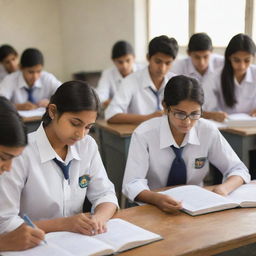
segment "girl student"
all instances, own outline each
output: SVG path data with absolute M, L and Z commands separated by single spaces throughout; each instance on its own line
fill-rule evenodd
M 20 61 L 20 70 L 10 74 L 6 76 L 0 85 L 0 95 L 4 96 L 10 100 L 16 106 L 17 110 L 29 110 L 34 109 L 40 107 L 47 107 L 50 98 L 61 84 L 61 83 L 54 75 L 43 70 L 44 62 L 44 58 L 42 53 L 38 49 L 32 48 L 28 48 L 22 53 Z
M 256 51 L 256 47 L 254 42 L 248 35 L 242 34 L 236 34 L 230 41 L 225 51 L 225 60 L 223 69 L 222 69 L 207 80 L 203 86 L 206 88 L 205 93 L 204 115 L 204 117 L 216 120 L 222 122 L 229 114 L 236 113 L 246 113 L 255 116 L 256 114 L 256 103 L 255 99 L 256 95 L 256 69 L 255 65 L 251 65 Z
M 148 120 L 137 127 L 132 136 L 125 172 L 123 183 L 123 192 L 130 200 L 148 203 L 155 205 L 162 210 L 168 212 L 171 208 L 181 209 L 182 203 L 168 196 L 151 191 L 166 186 L 185 184 L 203 185 L 203 181 L 209 170 L 209 162 L 214 165 L 223 173 L 223 183 L 218 185 L 213 186 L 213 191 L 222 195 L 227 195 L 236 188 L 243 184 L 250 181 L 250 176 L 247 169 L 215 126 L 205 119 L 200 119 L 202 111 L 201 109 L 204 101 L 203 89 L 195 79 L 180 75 L 171 78 L 168 82 L 165 89 L 163 103 L 166 115 Z
M 13 158 L 21 154 L 24 148 L 27 144 L 27 137 L 24 124 L 18 114 L 11 102 L 10 102 L 5 98 L 0 96 L 0 163 L 0 174 L 10 170 L 11 168 Z M 39 244 L 44 238 L 44 232 L 36 227 L 36 229 L 28 226 L 24 224 L 18 226 L 13 231 L 0 234 L 0 252 L 5 251 L 13 251 L 22 250 L 33 247 Z M 1 212 L 8 212 L 9 203 L 8 205 L 4 200 L 1 204 Z M 2 195 L 1 191 L 0 198 Z M 5 188 L 8 190 L 10 188 Z
M 107 107 L 111 100 L 114 96 L 124 78 L 130 74 L 142 68 L 144 66 L 135 63 L 135 57 L 134 50 L 130 43 L 122 40 L 115 43 L 112 48 L 111 58 L 113 62 L 114 66 L 104 70 L 100 78 L 98 85 L 96 89 L 103 107 Z
M 118 206 L 113 184 L 109 181 L 98 151 L 97 145 L 93 138 L 87 135 L 90 129 L 95 122 L 99 105 L 99 100 L 94 90 L 84 82 L 78 81 L 71 81 L 62 84 L 51 98 L 45 114 L 42 119 L 42 123 L 36 132 L 29 134 L 29 143 L 22 155 L 15 159 L 13 166 L 13 171 L 0 180 L 0 189 L 1 193 L 0 206 L 4 202 L 11 206 L 8 211 L 0 209 L 0 232 L 13 230 L 24 221 L 19 217 L 26 212 L 35 224 L 46 232 L 57 231 L 70 231 L 89 235 L 106 232 L 105 224 L 114 214 Z M 92 204 L 93 215 L 81 213 L 86 195 Z

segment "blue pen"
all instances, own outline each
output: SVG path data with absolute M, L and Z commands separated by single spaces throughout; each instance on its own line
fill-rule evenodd
M 23 219 L 27 225 L 33 228 L 38 228 L 36 226 L 31 220 L 28 215 L 24 214 L 23 217 Z M 44 243 L 47 244 L 46 240 L 43 240 Z

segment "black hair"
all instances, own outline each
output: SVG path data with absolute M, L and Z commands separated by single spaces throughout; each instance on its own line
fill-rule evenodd
M 212 51 L 213 47 L 212 45 L 212 41 L 210 37 L 205 33 L 196 33 L 191 36 L 188 44 L 188 48 L 187 50 L 188 52 L 199 51 Z
M 22 68 L 28 67 L 32 67 L 38 65 L 44 65 L 44 61 L 43 54 L 38 49 L 32 48 L 28 48 L 23 52 L 21 56 L 20 63 Z
M 239 51 L 249 52 L 248 53 L 254 56 L 256 51 L 256 47 L 254 42 L 253 41 L 248 35 L 242 34 L 236 34 L 230 41 L 225 51 L 225 57 L 224 66 L 222 70 L 221 77 L 221 85 L 223 96 L 225 103 L 228 107 L 233 107 L 237 102 L 235 95 L 234 73 L 231 63 L 230 58 L 231 55 Z
M 7 45 L 2 45 L 0 48 L 0 62 L 1 62 L 8 56 L 12 54 L 16 56 L 18 56 L 18 54 L 16 50 L 11 46 L 6 44 Z
M 99 112 L 100 104 L 99 98 L 94 89 L 84 81 L 70 81 L 64 83 L 59 87 L 51 98 L 49 104 L 55 104 L 58 112 L 59 116 L 66 112 L 77 112 L 86 110 Z M 45 128 L 51 121 L 48 111 L 48 107 L 45 113 L 42 118 L 43 124 Z
M 9 100 L 2 96 L 0 96 L 0 145 L 8 147 L 22 147 L 27 145 L 27 135 L 26 128 L 21 118 L 16 110 L 14 106 Z
M 111 58 L 114 59 L 124 56 L 128 54 L 130 54 L 134 56 L 134 50 L 130 43 L 126 41 L 119 41 L 115 43 L 112 48 L 112 53 Z
M 204 101 L 204 95 L 202 87 L 196 79 L 182 75 L 178 75 L 180 76 L 175 76 L 170 79 L 166 85 L 164 92 L 164 97 L 163 101 L 167 107 L 178 105 L 181 101 L 186 100 L 192 101 L 197 103 L 201 106 L 203 105 Z
M 178 44 L 176 40 L 177 39 L 166 37 L 168 36 L 162 35 L 157 37 L 156 37 L 151 40 L 148 47 L 148 56 L 149 58 L 158 53 L 162 53 L 172 57 L 174 59 L 176 58 L 178 51 Z

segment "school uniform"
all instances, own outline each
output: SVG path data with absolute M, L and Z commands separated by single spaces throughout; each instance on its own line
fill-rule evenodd
M 172 145 L 177 148 L 180 148 L 176 143 L 169 126 L 168 118 L 166 114 L 165 116 L 154 118 L 144 122 L 136 128 L 132 136 L 129 151 L 123 182 L 123 192 L 130 200 L 134 200 L 138 194 L 144 190 L 151 190 L 164 187 L 166 186 L 170 170 L 173 162 L 176 156 L 171 147 Z M 199 119 L 195 125 L 186 135 L 180 147 L 184 147 L 182 155 L 187 169 L 187 177 L 186 184 L 203 185 L 203 181 L 209 170 L 209 163 L 212 163 L 222 172 L 224 180 L 233 175 L 239 175 L 246 183 L 250 181 L 250 175 L 245 165 L 240 160 L 228 143 L 220 133 L 218 129 L 208 121 L 204 119 Z
M 0 64 L 0 83 L 8 74 L 4 67 L 2 67 L 4 66 Z
M 29 87 L 26 82 L 21 71 L 17 71 L 8 75 L 7 75 L 0 85 L 0 95 L 4 96 L 8 99 L 15 104 L 19 104 L 24 103 L 28 101 L 28 94 L 27 90 Z M 45 71 L 42 71 L 40 78 L 37 80 L 33 86 L 33 98 L 36 103 L 43 99 L 49 99 L 54 94 L 56 90 L 62 83 L 52 74 Z
M 175 61 L 172 68 L 171 69 L 172 72 L 178 75 L 185 75 L 193 78 L 197 80 L 201 84 L 203 84 L 205 80 L 207 80 L 211 74 L 215 73 L 216 70 L 223 67 L 224 61 L 224 57 L 220 55 L 216 54 L 211 54 L 210 56 L 208 69 L 206 71 L 202 76 L 196 69 L 192 63 L 191 57 L 189 57 Z
M 111 102 L 105 111 L 105 119 L 107 120 L 117 114 L 122 113 L 131 113 L 145 115 L 158 111 L 163 109 L 162 105 L 162 101 L 164 94 L 164 90 L 165 86 L 171 77 L 176 75 L 170 72 L 165 76 L 161 86 L 159 90 L 157 90 L 150 76 L 148 66 L 143 69 L 136 72 L 126 77 L 123 81 L 119 89 L 115 95 Z
M 99 154 L 97 145 L 93 138 L 88 135 L 83 139 L 74 145 L 68 147 L 68 151 L 65 162 L 58 156 L 52 147 L 41 124 L 39 128 L 36 132 L 29 134 L 29 144 L 21 155 L 14 159 L 11 172 L 0 175 L 0 233 L 13 230 L 24 222 L 20 217 L 25 213 L 33 220 L 51 219 L 55 218 L 71 216 L 82 212 L 83 203 L 86 195 L 92 204 L 93 209 L 98 205 L 104 202 L 112 202 L 118 206 L 113 185 L 108 178 Z M 65 179 L 61 170 L 57 164 L 52 160 L 56 158 L 67 165 L 72 160 L 69 170 L 69 179 Z
M 124 78 L 119 71 L 116 66 L 114 66 L 105 70 L 104 70 L 100 78 L 98 85 L 96 89 L 97 92 L 101 102 L 105 102 L 107 100 L 112 99 L 119 87 Z M 143 65 L 135 63 L 133 66 L 133 72 L 135 72 L 138 70 L 142 69 L 145 65 Z
M 256 109 L 256 65 L 251 65 L 247 70 L 246 74 L 240 85 L 234 77 L 235 89 L 235 95 L 237 102 L 233 107 L 228 107 L 225 103 L 222 91 L 221 84 L 221 74 L 222 70 L 220 70 L 215 74 L 208 80 L 206 81 L 204 86 L 207 87 L 205 95 L 205 103 L 203 107 L 204 111 L 223 111 L 229 114 L 236 113 L 245 113 L 249 114 L 251 111 Z

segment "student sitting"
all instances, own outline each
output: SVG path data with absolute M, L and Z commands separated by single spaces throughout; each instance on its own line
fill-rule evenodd
M 189 41 L 187 52 L 189 56 L 187 58 L 175 61 L 171 70 L 174 73 L 180 75 L 185 75 L 197 79 L 201 84 L 208 78 L 210 74 L 215 73 L 215 71 L 223 66 L 223 56 L 216 54 L 212 54 L 213 48 L 211 38 L 207 34 L 203 33 L 197 33 L 192 35 Z
M 195 79 L 184 76 L 175 76 L 168 81 L 165 90 L 163 103 L 166 115 L 149 120 L 141 124 L 133 133 L 130 145 L 123 183 L 123 193 L 131 200 L 148 203 L 155 205 L 162 210 L 167 212 L 172 208 L 181 209 L 183 204 L 170 197 L 153 191 L 152 190 L 169 186 L 184 184 L 202 185 L 203 181 L 209 170 L 209 163 L 211 163 L 219 169 L 223 175 L 223 184 L 217 185 L 213 187 L 213 191 L 224 196 L 227 195 L 239 186 L 250 181 L 250 176 L 248 170 L 235 153 L 216 127 L 204 119 L 200 119 L 204 98 L 203 89 Z
M 17 71 L 5 77 L 5 78 L 0 85 L 0 95 L 2 95 L 9 99 L 16 106 L 17 110 L 29 110 L 34 109 L 38 107 L 47 107 L 50 98 L 61 83 L 51 74 L 42 70 L 43 68 L 44 62 L 42 53 L 38 49 L 30 48 L 25 50 L 22 54 L 20 62 L 20 71 Z
M 101 102 L 104 108 L 107 107 L 120 85 L 123 79 L 132 73 L 142 68 L 142 66 L 135 63 L 135 58 L 134 51 L 132 47 L 128 42 L 124 41 L 119 41 L 114 44 L 112 51 L 112 60 L 114 64 L 114 67 L 109 68 L 103 71 L 96 90 L 99 96 Z
M 238 34 L 231 39 L 225 51 L 225 62 L 224 67 L 206 81 L 203 87 L 206 88 L 205 94 L 206 98 L 204 106 L 204 117 L 207 118 L 213 119 L 220 122 L 224 121 L 228 114 L 237 113 L 246 113 L 255 116 L 256 114 L 256 69 L 255 65 L 251 65 L 255 55 L 256 47 L 252 39 L 248 35 L 242 34 Z
M 2 45 L 0 48 L 0 65 L 1 63 L 0 70 L 0 83 L 4 78 L 5 76 L 9 74 L 18 70 L 18 54 L 17 52 L 12 46 L 8 45 Z
M 0 96 L 0 125 L 1 129 L 0 136 L 0 175 L 6 172 L 11 170 L 12 160 L 15 156 L 16 157 L 21 154 L 24 148 L 27 144 L 27 137 L 24 124 L 18 114 L 13 105 L 5 98 Z M 44 232 L 37 228 L 33 228 L 28 226 L 24 224 L 20 224 L 13 231 L 5 233 L 0 235 L 0 252 L 5 251 L 15 251 L 27 249 L 35 246 L 39 244 L 44 238 Z M 4 200 L 1 204 L 1 212 L 8 211 L 9 206 Z M 0 197 L 2 197 L 2 193 L 0 193 Z M 5 188 L 8 190 L 10 188 Z
M 176 57 L 178 50 L 178 46 L 177 41 L 173 38 L 169 38 L 166 36 L 160 36 L 150 40 L 147 57 L 149 63 L 147 67 L 132 74 L 125 78 L 119 89 L 105 112 L 105 118 L 111 123 L 138 123 L 154 117 L 163 115 L 161 103 L 163 96 L 164 88 L 169 78 L 173 76 L 173 73 L 168 73 L 173 61 Z
M 20 217 L 26 212 L 37 226 L 46 232 L 59 231 L 67 231 L 91 235 L 105 232 L 108 219 L 112 217 L 118 206 L 113 185 L 108 178 L 99 154 L 97 145 L 93 138 L 87 135 L 90 129 L 95 122 L 100 103 L 94 90 L 84 82 L 78 81 L 70 81 L 61 85 L 52 96 L 46 112 L 43 118 L 43 122 L 36 132 L 29 134 L 29 143 L 22 154 L 14 160 L 12 171 L 0 179 L 0 205 L 9 205 L 8 209 L 0 207 L 0 232 L 12 231 L 24 222 Z M 82 213 L 83 205 L 86 195 L 92 204 L 93 215 Z

